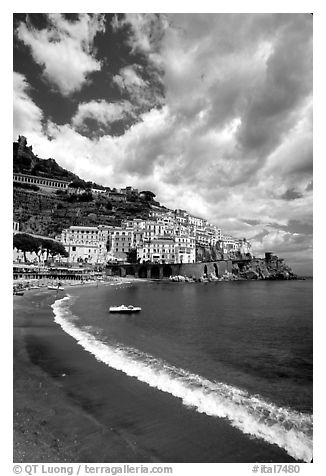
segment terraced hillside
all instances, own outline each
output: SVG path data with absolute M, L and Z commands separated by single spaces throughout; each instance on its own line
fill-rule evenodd
M 117 204 L 113 204 L 105 197 L 99 196 L 87 202 L 73 201 L 71 197 L 59 195 L 52 193 L 47 193 L 22 189 L 14 186 L 13 199 L 13 219 L 19 222 L 21 231 L 53 237 L 71 225 L 76 225 L 95 226 L 100 224 L 107 225 L 120 225 L 121 220 L 131 218 L 140 218 L 147 219 L 152 204 L 141 200 Z
M 93 226 L 101 224 L 119 226 L 123 219 L 136 218 L 147 219 L 152 206 L 160 207 L 160 204 L 152 199 L 145 200 L 137 196 L 130 197 L 130 201 L 119 203 L 111 202 L 107 196 L 99 195 L 95 196 L 91 194 L 90 188 L 105 188 L 93 182 L 87 182 L 71 172 L 59 166 L 54 159 L 42 159 L 35 155 L 31 146 L 27 146 L 27 138 L 19 136 L 18 141 L 13 143 L 13 168 L 14 172 L 29 174 L 70 181 L 77 181 L 86 190 L 82 196 L 72 195 L 66 192 L 48 192 L 41 190 L 33 190 L 15 182 L 13 189 L 13 220 L 19 222 L 21 231 L 53 237 L 71 225 L 78 225 Z

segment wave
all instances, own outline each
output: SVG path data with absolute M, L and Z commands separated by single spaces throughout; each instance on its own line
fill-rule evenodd
M 211 381 L 200 376 L 170 365 L 162 360 L 132 348 L 121 345 L 113 345 L 102 341 L 90 332 L 90 326 L 82 328 L 77 327 L 74 322 L 77 318 L 70 312 L 70 295 L 56 301 L 52 306 L 55 316 L 54 321 L 61 326 L 63 330 L 74 338 L 84 349 L 109 366 L 141 381 L 151 386 L 181 399 L 183 404 L 207 415 L 227 419 L 231 424 L 242 432 L 264 440 L 269 443 L 277 445 L 282 448 L 295 459 L 310 462 L 312 458 L 312 435 L 313 419 L 311 415 L 280 407 L 266 401 L 260 395 L 251 395 L 247 392 L 221 382 Z

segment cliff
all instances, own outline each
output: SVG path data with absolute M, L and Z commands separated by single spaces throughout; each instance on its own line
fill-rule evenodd
M 265 253 L 265 258 L 256 258 L 246 261 L 233 262 L 232 272 L 234 276 L 244 279 L 261 279 L 268 280 L 297 279 L 297 275 L 293 273 L 292 269 L 287 265 L 283 259 L 269 253 Z

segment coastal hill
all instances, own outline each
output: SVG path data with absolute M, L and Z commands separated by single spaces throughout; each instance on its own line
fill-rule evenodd
M 13 172 L 16 173 L 28 174 L 41 177 L 48 177 L 53 179 L 62 180 L 70 182 L 77 180 L 85 185 L 96 186 L 98 185 L 92 182 L 87 182 L 81 179 L 75 174 L 59 166 L 53 158 L 43 159 L 34 154 L 32 146 L 27 146 L 27 139 L 23 136 L 19 136 L 18 141 L 13 143 Z
M 136 193 L 127 196 L 127 200 L 123 202 L 117 202 L 109 199 L 107 194 L 95 193 L 90 192 L 92 188 L 111 190 L 109 188 L 91 182 L 87 182 L 71 172 L 58 165 L 54 159 L 45 160 L 38 157 L 33 153 L 32 147 L 27 145 L 26 137 L 20 136 L 18 142 L 13 143 L 13 173 L 18 173 L 50 178 L 70 182 L 70 190 L 57 190 L 47 191 L 31 184 L 14 182 L 13 191 L 13 220 L 19 222 L 21 232 L 55 238 L 64 229 L 72 225 L 87 226 L 107 225 L 120 226 L 122 220 L 137 218 L 148 219 L 151 210 L 169 210 L 154 199 L 155 195 L 150 190 L 140 194 Z M 238 265 L 234 263 L 233 273 L 247 279 L 290 279 L 295 276 L 284 260 L 274 257 L 274 259 L 253 259 Z M 196 262 L 212 262 L 223 258 L 217 247 L 196 245 Z
M 131 196 L 124 202 L 116 202 L 110 199 L 105 195 L 90 193 L 91 188 L 103 189 L 108 187 L 104 187 L 93 182 L 86 181 L 58 165 L 54 159 L 43 159 L 34 154 L 32 147 L 27 145 L 26 137 L 20 136 L 18 141 L 13 143 L 13 172 L 67 181 L 72 183 L 76 188 L 69 191 L 51 191 L 41 190 L 38 186 L 15 182 L 13 186 L 13 220 L 19 222 L 20 231 L 52 237 L 56 236 L 64 229 L 72 225 L 95 226 L 99 224 L 119 226 L 122 220 L 136 218 L 147 219 L 151 209 L 166 209 L 153 199 L 154 194 L 148 194 L 145 198 L 135 194 Z M 77 195 L 77 186 L 83 193 Z

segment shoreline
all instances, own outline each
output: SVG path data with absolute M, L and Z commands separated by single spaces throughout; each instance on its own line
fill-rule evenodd
M 271 445 L 243 434 L 222 420 L 212 418 L 185 407 L 177 398 L 153 388 L 99 362 L 54 322 L 51 304 L 57 299 L 65 296 L 65 292 L 55 293 L 43 289 L 30 291 L 23 297 L 14 296 L 14 462 L 148 462 L 270 462 L 291 462 L 296 461 L 275 445 Z M 153 442 L 149 447 L 136 420 L 134 422 L 133 409 L 136 405 L 147 408 L 146 424 L 151 428 L 152 422 L 163 421 L 169 414 L 169 427 L 162 442 Z M 192 460 L 192 446 L 201 444 L 201 435 L 210 436 L 216 450 L 216 455 L 208 448 L 201 448 L 201 460 Z M 174 453 L 170 442 L 176 435 L 184 441 L 184 454 Z M 116 280 L 123 283 L 130 280 Z M 234 447 L 234 453 L 229 452 Z
M 119 435 L 114 429 L 104 426 L 85 411 L 82 406 L 77 405 L 67 396 L 60 383 L 60 377 L 65 377 L 64 373 L 58 373 L 57 377 L 50 375 L 40 364 L 42 357 L 39 352 L 33 352 L 30 338 L 32 333 L 41 334 L 60 334 L 69 339 L 55 323 L 49 322 L 52 317 L 51 305 L 59 297 L 47 289 L 40 293 L 36 291 L 29 292 L 28 297 L 14 297 L 13 362 L 13 462 L 17 463 L 38 462 L 94 462 L 101 461 L 112 462 L 123 461 L 130 462 L 139 461 L 144 462 L 148 460 L 142 456 L 142 451 L 136 451 L 126 435 Z M 104 459 L 98 458 L 99 454 L 98 443 L 99 438 L 104 440 L 110 449 Z M 45 320 L 42 324 L 36 323 L 37 319 Z M 60 293 L 60 298 L 64 297 L 64 293 Z M 34 326 L 34 332 L 30 331 Z M 74 431 L 70 432 L 71 427 Z

